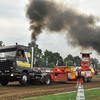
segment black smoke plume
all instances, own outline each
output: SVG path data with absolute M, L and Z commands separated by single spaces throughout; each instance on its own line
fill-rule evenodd
M 45 0 L 29 0 L 29 4 L 27 4 L 26 15 L 26 16 L 30 21 L 30 30 L 32 30 L 32 40 L 36 41 L 39 34 L 41 34 L 43 29 L 48 29 L 49 32 L 50 30 L 52 34 L 52 31 L 57 32 L 61 34 L 61 30 L 66 31 L 66 37 L 69 44 L 75 47 L 78 46 L 82 48 L 87 49 L 91 48 L 95 50 L 99 53 L 100 53 L 100 27 L 95 24 L 98 22 L 99 22 L 99 18 L 94 16 L 95 15 L 87 15 L 76 10 L 72 8 L 68 7 L 68 5 L 65 6 L 61 4 L 58 4 L 56 1 L 52 0 L 49 1 Z

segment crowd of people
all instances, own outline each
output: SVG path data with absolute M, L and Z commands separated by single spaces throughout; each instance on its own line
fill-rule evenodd
M 41 67 L 33 67 L 33 70 L 39 70 L 44 71 L 48 70 L 52 71 L 54 69 L 52 68 Z

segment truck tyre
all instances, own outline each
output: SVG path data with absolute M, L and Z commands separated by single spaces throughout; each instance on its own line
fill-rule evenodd
M 88 82 L 91 82 L 91 77 L 89 77 L 88 80 Z
M 84 78 L 84 79 L 85 84 L 88 80 L 87 78 Z
M 28 81 L 28 74 L 25 72 L 23 72 L 19 81 L 21 85 L 27 85 Z
M 49 75 L 46 75 L 44 79 L 44 82 L 42 82 L 46 85 L 49 85 L 51 83 L 51 79 Z
M 2 86 L 6 86 L 8 83 L 8 81 L 4 80 L 0 81 L 0 82 Z

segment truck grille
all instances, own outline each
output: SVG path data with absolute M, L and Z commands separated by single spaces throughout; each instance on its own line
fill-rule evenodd
M 14 66 L 13 65 L 13 60 L 6 60 L 4 61 L 0 61 L 0 70 L 1 72 L 5 72 L 5 70 L 10 70 L 10 67 Z

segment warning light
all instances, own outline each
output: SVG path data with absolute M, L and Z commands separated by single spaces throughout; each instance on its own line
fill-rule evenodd
M 17 41 L 16 44 L 17 45 L 18 45 Z
M 81 86 L 81 83 L 78 84 Z
M 3 44 L 3 48 L 5 45 L 6 44 Z

